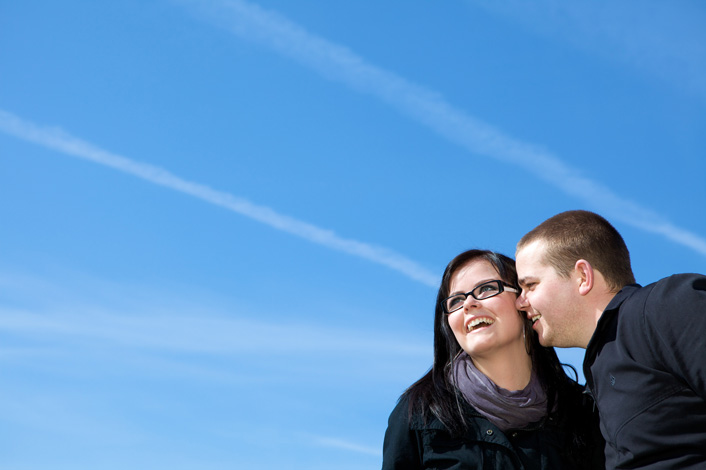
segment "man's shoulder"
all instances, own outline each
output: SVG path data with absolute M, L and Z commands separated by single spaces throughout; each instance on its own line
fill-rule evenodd
M 622 316 L 631 313 L 650 312 L 679 305 L 683 307 L 685 302 L 688 303 L 694 301 L 700 302 L 706 300 L 706 276 L 695 273 L 682 273 L 669 276 L 642 287 L 638 285 L 625 286 L 623 293 L 624 298 L 619 307 Z
M 668 313 L 688 312 L 693 310 L 697 307 L 706 308 L 706 276 L 694 273 L 682 273 L 669 276 L 645 287 L 645 295 L 646 315 L 661 315 Z
M 667 296 L 671 296 L 675 293 L 680 293 L 686 291 L 699 291 L 706 292 L 706 275 L 695 273 L 679 273 L 664 278 L 645 287 L 645 289 L 650 288 L 655 295 Z
M 643 287 L 635 286 L 628 292 L 624 293 L 624 298 L 617 309 L 618 313 L 615 317 L 615 327 L 621 344 L 625 347 L 644 349 L 646 344 L 651 345 L 658 339 L 669 344 L 677 344 L 687 328 L 693 327 L 698 330 L 706 321 L 706 276 L 692 273 L 684 273 L 669 276 Z

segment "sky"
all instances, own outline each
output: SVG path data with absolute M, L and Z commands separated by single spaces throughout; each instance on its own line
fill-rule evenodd
M 637 281 L 644 285 L 677 272 L 706 272 L 706 5 L 696 0 L 596 2 L 493 0 L 359 2 L 204 0 L 92 1 L 0 0 L 0 457 L 0 469 L 379 469 L 387 418 L 400 394 L 431 367 L 434 299 L 442 271 L 451 258 L 469 248 L 486 248 L 513 255 L 517 239 L 547 218 L 564 210 L 588 209 L 607 217 L 627 240 Z M 583 350 L 559 350 L 561 359 L 580 370 Z

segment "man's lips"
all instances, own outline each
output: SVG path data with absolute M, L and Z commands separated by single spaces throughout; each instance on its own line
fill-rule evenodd
M 541 317 L 543 315 L 539 314 L 536 314 L 536 315 L 529 317 L 529 318 L 532 323 L 533 327 L 538 321 Z

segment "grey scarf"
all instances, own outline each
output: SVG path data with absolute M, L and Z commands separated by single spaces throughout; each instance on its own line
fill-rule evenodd
M 463 352 L 454 362 L 450 378 L 467 401 L 481 414 L 503 431 L 510 429 L 520 429 L 547 416 L 547 397 L 534 370 L 531 376 L 530 382 L 523 390 L 511 391 L 499 387 L 475 367 L 467 353 Z

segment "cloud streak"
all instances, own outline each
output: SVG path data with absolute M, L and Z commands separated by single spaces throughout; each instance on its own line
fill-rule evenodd
M 154 286 L 127 286 L 91 276 L 70 277 L 63 271 L 49 278 L 25 275 L 21 272 L 0 270 L 0 292 L 6 292 L 4 305 L 0 305 L 0 333 L 6 340 L 0 348 L 0 358 L 26 355 L 50 353 L 63 345 L 99 346 L 111 348 L 213 356 L 243 356 L 265 358 L 301 355 L 320 357 L 383 357 L 410 360 L 428 358 L 429 344 L 415 333 L 398 328 L 396 333 L 372 331 L 363 323 L 341 327 L 317 318 L 306 319 L 306 314 L 291 307 L 285 319 L 265 320 L 257 308 L 181 290 L 179 295 L 169 292 L 157 293 Z M 326 312 L 327 316 L 341 316 L 341 310 L 334 306 Z M 263 348 L 263 338 L 267 338 L 267 348 Z
M 73 344 L 79 341 L 136 349 L 166 351 L 177 353 L 219 355 L 249 355 L 256 354 L 260 357 L 303 355 L 347 356 L 425 358 L 430 354 L 421 337 L 417 341 L 361 330 L 328 328 L 304 324 L 278 322 L 274 324 L 215 315 L 166 313 L 162 314 L 130 314 L 108 312 L 101 308 L 92 307 L 83 313 L 79 307 L 53 308 L 51 313 L 0 307 L 0 331 L 8 336 L 41 339 L 43 347 L 68 340 Z M 0 348 L 0 357 L 33 352 L 28 349 Z M 268 348 L 262 349 L 262 338 L 268 338 Z
M 613 192 L 611 188 L 583 176 L 580 170 L 571 167 L 549 151 L 535 145 L 517 139 L 453 106 L 438 93 L 413 83 L 395 74 L 366 62 L 363 58 L 346 48 L 315 35 L 278 13 L 241 0 L 215 0 L 193 1 L 181 1 L 194 7 L 197 14 L 242 38 L 263 45 L 312 69 L 327 78 L 344 84 L 360 92 L 374 96 L 450 141 L 459 145 L 471 153 L 485 156 L 520 167 L 549 184 L 585 203 L 607 217 L 651 233 L 657 234 L 706 256 L 706 239 L 675 225 L 659 214 Z
M 698 2 L 666 2 L 638 0 L 615 2 L 566 2 L 558 0 L 540 0 L 529 3 L 519 0 L 466 0 L 471 4 L 508 18 L 530 30 L 549 36 L 554 36 L 581 49 L 615 62 L 626 64 L 660 78 L 706 100 L 706 82 L 703 78 L 706 73 L 706 34 L 703 26 L 706 16 L 702 7 Z
M 376 457 L 381 458 L 382 456 L 380 449 L 361 445 L 342 439 L 319 436 L 313 436 L 312 439 L 313 443 L 318 446 L 326 447 L 344 450 Z
M 225 192 L 216 190 L 204 185 L 181 178 L 163 168 L 136 161 L 104 150 L 71 135 L 60 129 L 40 126 L 0 109 L 0 131 L 59 152 L 112 168 L 161 186 L 189 195 L 247 217 L 276 229 L 337 251 L 362 258 L 397 271 L 414 280 L 432 287 L 438 286 L 438 276 L 412 260 L 389 249 L 351 239 L 341 237 L 334 232 L 277 212 L 269 207 L 259 205 Z

